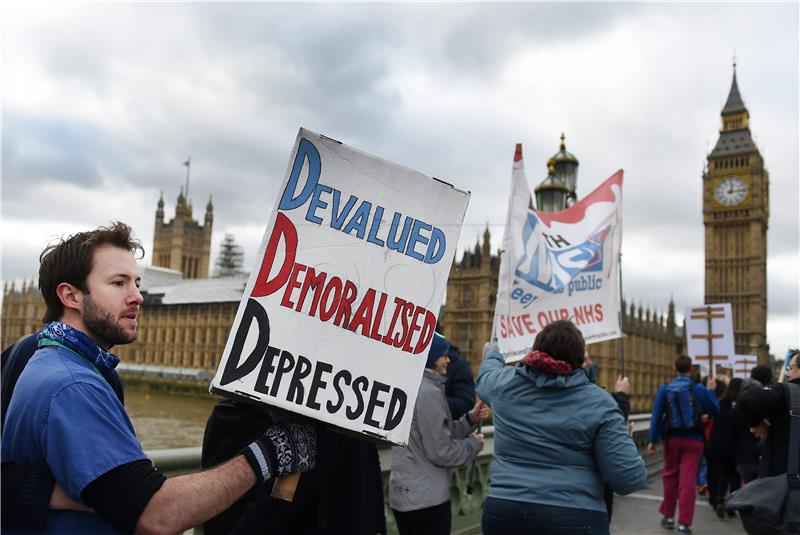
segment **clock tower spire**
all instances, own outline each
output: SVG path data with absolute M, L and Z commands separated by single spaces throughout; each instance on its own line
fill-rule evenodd
M 750 117 L 738 87 L 735 61 L 733 67 L 733 78 L 727 99 L 721 113 L 721 126 L 719 138 L 713 150 L 707 155 L 707 165 L 703 175 L 703 215 L 705 230 L 705 303 L 732 303 L 735 348 L 736 354 L 757 354 L 761 363 L 767 362 L 769 348 L 766 337 L 767 291 L 766 282 L 767 234 L 769 210 L 769 178 L 763 159 L 751 135 L 749 122 Z

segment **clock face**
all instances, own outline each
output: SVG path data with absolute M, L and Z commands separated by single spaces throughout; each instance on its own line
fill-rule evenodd
M 718 203 L 724 206 L 734 206 L 740 204 L 747 197 L 748 191 L 747 184 L 740 177 L 729 177 L 720 181 L 713 192 Z

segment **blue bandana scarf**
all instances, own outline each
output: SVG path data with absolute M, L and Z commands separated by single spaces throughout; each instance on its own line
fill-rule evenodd
M 96 368 L 104 378 L 108 379 L 120 361 L 119 357 L 102 349 L 84 333 L 68 325 L 57 321 L 53 321 L 45 325 L 37 337 L 40 347 L 48 344 L 42 342 L 48 340 L 64 346 L 81 356 Z

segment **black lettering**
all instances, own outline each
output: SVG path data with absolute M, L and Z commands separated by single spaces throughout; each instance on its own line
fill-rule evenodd
M 318 361 L 315 369 L 313 378 L 309 390 L 306 406 L 315 410 L 320 410 L 320 404 L 316 402 L 316 396 L 319 390 L 327 385 L 327 382 L 323 381 L 321 377 L 323 373 L 331 373 L 333 368 L 330 364 Z
M 264 358 L 257 378 L 254 387 L 255 391 L 269 395 L 269 389 L 266 383 L 269 374 L 274 372 L 275 368 L 273 362 L 275 357 L 280 353 L 280 349 L 270 346 L 268 346 L 265 357 Z
M 282 379 L 282 376 L 293 368 L 295 363 L 295 360 L 292 354 L 285 350 L 281 350 L 280 358 L 271 390 L 269 395 L 273 397 L 277 397 L 278 390 Z
M 291 378 L 287 395 L 287 401 L 298 404 L 303 404 L 304 392 L 304 388 L 301 380 L 308 376 L 311 372 L 312 366 L 310 360 L 300 354 L 298 357 L 297 365 Z
M 394 388 L 387 411 L 386 421 L 383 428 L 385 432 L 394 429 L 402 420 L 406 407 L 407 399 L 407 395 L 402 389 Z
M 379 428 L 379 422 L 373 419 L 373 414 L 376 407 L 381 407 L 386 406 L 384 402 L 378 399 L 378 395 L 382 392 L 389 392 L 390 388 L 388 385 L 374 380 L 365 414 L 364 421 L 365 424 L 373 427 Z
M 268 316 L 265 309 L 253 299 L 248 299 L 241 321 L 237 330 L 231 350 L 220 382 L 222 386 L 244 377 L 254 370 L 262 358 L 269 343 L 270 333 Z M 258 330 L 258 335 L 255 347 L 242 365 L 238 366 L 239 362 L 250 327 L 255 319 Z
M 344 401 L 344 395 L 339 383 L 344 377 L 345 381 L 345 384 L 349 386 L 352 380 L 352 375 L 346 370 L 341 370 L 334 376 L 333 383 L 334 388 L 337 394 L 337 400 L 335 404 L 329 400 L 327 403 L 327 411 L 332 414 L 338 412 Z
M 366 392 L 369 382 L 367 378 L 363 376 L 358 376 L 353 382 L 352 387 L 358 403 L 354 409 L 347 407 L 345 413 L 348 419 L 355 420 L 360 416 L 364 409 L 364 400 L 361 391 Z

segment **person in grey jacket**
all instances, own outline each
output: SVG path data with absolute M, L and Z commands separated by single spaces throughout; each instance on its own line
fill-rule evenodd
M 484 506 L 482 525 L 484 535 L 541 534 L 559 532 L 605 535 L 609 533 L 608 519 L 603 498 L 605 482 L 618 494 L 628 494 L 645 486 L 647 476 L 644 462 L 627 431 L 625 421 L 616 401 L 604 390 L 591 382 L 582 369 L 585 351 L 583 336 L 575 325 L 565 319 L 549 324 L 536 335 L 532 351 L 517 366 L 507 367 L 495 343 L 487 346 L 477 380 L 477 394 L 492 408 L 495 430 L 489 494 Z
M 480 401 L 459 420 L 453 421 L 444 393 L 448 358 L 449 341 L 435 332 L 429 351 L 426 366 L 416 400 L 408 446 L 392 448 L 392 466 L 389 484 L 389 502 L 394 514 L 400 535 L 446 535 L 450 533 L 451 521 L 450 488 L 450 469 L 471 462 L 483 447 L 484 436 L 474 430 L 475 425 L 488 416 L 488 407 Z

